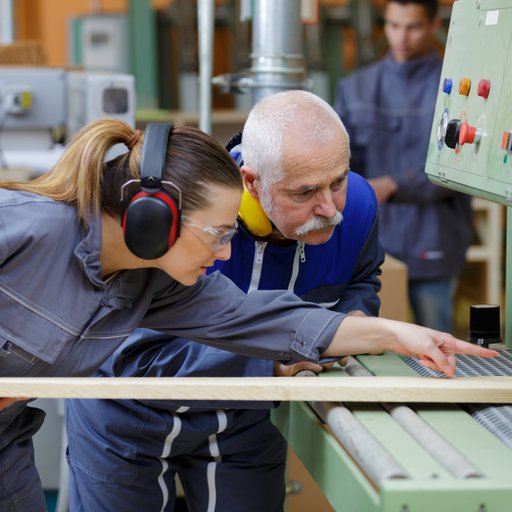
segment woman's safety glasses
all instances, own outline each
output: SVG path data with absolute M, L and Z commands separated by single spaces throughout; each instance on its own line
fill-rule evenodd
M 186 215 L 182 215 L 182 224 L 190 228 L 198 228 L 201 232 L 207 235 L 204 239 L 197 234 L 193 229 L 190 230 L 194 235 L 211 248 L 214 253 L 220 250 L 231 241 L 238 231 L 238 224 L 236 220 L 232 228 L 219 229 L 209 225 L 203 224 L 192 219 Z

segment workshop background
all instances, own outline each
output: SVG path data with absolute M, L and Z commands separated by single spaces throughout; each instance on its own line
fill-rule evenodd
M 0 77 L 4 67 L 27 66 L 41 68 L 63 67 L 68 70 L 91 70 L 129 74 L 135 77 L 135 123 L 141 127 L 151 120 L 170 119 L 177 124 L 199 125 L 197 2 L 192 0 L 17 0 L 0 4 Z M 332 104 L 335 84 L 339 78 L 381 57 L 387 49 L 382 26 L 382 0 L 320 0 L 317 23 L 304 23 L 303 28 L 303 48 L 306 69 L 314 84 L 314 91 Z M 474 228 L 473 243 L 468 252 L 466 268 L 459 283 L 456 302 L 455 333 L 462 338 L 468 337 L 469 305 L 475 303 L 502 304 L 504 299 L 504 271 L 505 207 L 482 199 L 473 198 Z M 215 9 L 213 76 L 240 73 L 250 67 L 251 37 L 250 22 L 240 20 L 243 3 L 237 0 L 216 0 Z M 39 434 L 37 461 L 49 498 L 49 511 L 55 506 L 55 496 L 61 477 L 61 412 L 57 401 L 48 401 L 47 407 L 56 409 Z M 251 104 L 248 95 L 228 93 L 221 87 L 213 87 L 212 98 L 213 135 L 223 143 L 242 126 Z M 288 512 L 332 509 L 295 455 L 290 452 L 290 492 L 287 499 Z M 386 263 L 383 275 L 382 315 L 400 319 L 411 319 L 406 298 L 406 266 L 390 258 Z M 438 34 L 438 52 L 443 53 L 453 1 L 440 1 L 443 24 Z M 8 24 L 7 9 L 11 9 L 12 25 Z
M 0 65 L 62 66 L 71 69 L 95 69 L 133 74 L 135 78 L 136 100 L 135 120 L 139 124 L 164 117 L 172 118 L 177 124 L 198 124 L 198 66 L 197 1 L 191 0 L 15 0 L 14 43 L 0 45 Z M 314 91 L 332 104 L 336 80 L 355 69 L 380 58 L 387 50 L 382 25 L 382 0 L 321 0 L 319 4 L 318 23 L 303 24 L 305 66 L 314 83 Z M 503 273 L 504 207 L 475 198 L 474 203 L 474 242 L 468 253 L 467 268 L 459 285 L 455 323 L 457 332 L 467 336 L 469 303 L 501 303 L 503 295 Z M 213 58 L 213 76 L 242 72 L 250 67 L 251 35 L 249 22 L 239 21 L 243 2 L 236 0 L 216 0 Z M 242 124 L 251 105 L 249 95 L 226 93 L 219 86 L 212 89 L 213 133 L 223 143 Z M 443 52 L 453 0 L 440 0 L 440 15 L 444 23 L 438 34 L 439 53 Z M 86 35 L 97 31 L 97 41 L 88 45 Z

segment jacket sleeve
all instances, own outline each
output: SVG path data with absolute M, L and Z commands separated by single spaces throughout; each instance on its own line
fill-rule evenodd
M 381 273 L 381 266 L 384 260 L 384 252 L 378 237 L 378 218 L 376 217 L 371 229 L 370 233 L 360 253 L 354 269 L 353 273 L 340 301 L 336 305 L 333 310 L 345 313 L 354 310 L 360 310 L 370 316 L 378 316 L 380 305 L 380 300 L 378 296 L 381 287 L 381 283 L 379 277 Z
M 169 335 L 147 329 L 137 329 L 102 366 L 99 372 L 100 376 L 159 377 L 207 377 L 272 376 L 274 372 L 274 361 L 264 359 L 250 358 L 191 341 L 187 339 L 170 337 Z M 184 406 L 205 410 L 224 408 L 261 409 L 275 407 L 275 401 L 240 401 L 186 400 L 142 400 L 146 404 L 160 409 L 175 410 Z
M 308 360 L 318 362 L 321 355 L 330 344 L 338 327 L 345 315 L 327 310 L 319 305 L 302 301 L 299 297 L 289 292 L 256 290 L 246 295 L 229 279 L 218 272 L 201 278 L 195 286 L 170 285 L 172 289 L 159 289 L 140 326 L 190 339 L 247 356 L 284 361 Z

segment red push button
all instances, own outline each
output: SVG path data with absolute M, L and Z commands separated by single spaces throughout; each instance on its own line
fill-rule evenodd
M 471 144 L 475 142 L 476 131 L 476 127 L 468 125 L 468 122 L 463 122 L 460 128 L 459 137 L 459 145 L 463 145 L 467 143 Z
M 479 82 L 477 90 L 477 94 L 485 99 L 487 99 L 489 95 L 491 85 L 489 80 L 485 79 L 481 79 Z

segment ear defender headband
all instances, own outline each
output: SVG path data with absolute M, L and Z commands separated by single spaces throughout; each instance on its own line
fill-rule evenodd
M 181 219 L 181 190 L 171 182 L 162 180 L 165 168 L 167 149 L 170 143 L 171 133 L 174 126 L 168 123 L 150 123 L 146 126 L 140 164 L 140 179 L 129 180 L 121 187 L 121 201 L 123 205 L 123 194 L 125 187 L 132 183 L 140 183 L 141 191 L 134 196 L 130 201 L 122 216 L 122 226 L 126 245 L 133 254 L 144 259 L 155 259 L 164 255 L 172 246 L 179 236 Z M 178 205 L 173 197 L 162 188 L 163 183 L 176 190 L 178 199 Z

